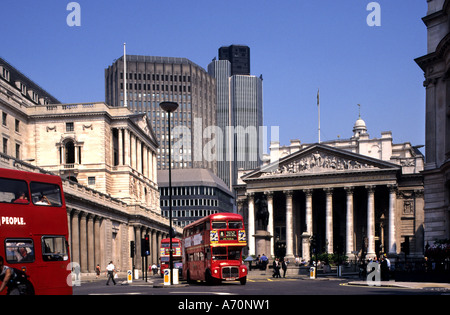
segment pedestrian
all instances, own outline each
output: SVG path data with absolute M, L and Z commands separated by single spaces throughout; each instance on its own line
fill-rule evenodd
M 260 259 L 261 266 L 261 270 L 264 270 L 265 271 L 267 267 L 268 261 L 268 260 L 267 256 L 263 253 L 263 254 Z
M 96 278 L 98 279 L 100 275 L 101 271 L 101 269 L 99 265 L 98 263 L 95 269 L 96 273 Z
M 158 266 L 157 268 L 156 264 L 153 263 L 152 267 L 153 275 L 157 275 L 158 271 Z
M 380 268 L 381 274 L 381 280 L 384 281 L 389 281 L 389 266 L 387 258 L 384 254 L 381 258 Z
M 273 277 L 275 278 L 279 278 L 281 277 L 280 273 L 279 269 L 280 271 L 280 263 L 278 258 L 277 257 L 273 263 Z
M 109 282 L 111 279 L 115 286 L 116 284 L 114 277 L 115 267 L 112 261 L 111 260 L 106 269 L 107 269 L 108 279 L 106 285 L 109 285 Z
M 281 267 L 283 271 L 283 277 L 284 279 L 286 274 L 287 268 L 287 264 L 285 260 L 283 258 L 281 262 Z

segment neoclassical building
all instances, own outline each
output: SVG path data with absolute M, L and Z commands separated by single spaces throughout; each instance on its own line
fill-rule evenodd
M 97 263 L 104 269 L 109 261 L 113 261 L 118 269 L 124 271 L 131 269 L 130 242 L 134 241 L 136 245 L 135 266 L 138 270 L 141 266 L 140 246 L 145 234 L 150 235 L 151 251 L 149 263 L 158 262 L 160 240 L 168 236 L 169 228 L 169 220 L 161 216 L 156 165 L 156 151 L 159 145 L 145 114 L 136 114 L 123 107 L 111 107 L 104 103 L 70 104 L 62 104 L 48 93 L 4 60 L 0 58 L 0 109 L 2 113 L 0 167 L 15 168 L 31 171 L 54 173 L 62 177 L 67 208 L 70 237 L 70 246 L 72 261 L 79 263 L 82 272 L 94 272 Z
M 319 252 L 342 253 L 351 258 L 360 257 L 362 250 L 366 253 L 366 258 L 385 253 L 392 257 L 399 256 L 402 242 L 409 243 L 410 255 L 419 257 L 423 255 L 424 242 L 423 235 L 423 184 L 421 172 L 423 168 L 423 156 L 417 148 L 408 143 L 393 144 L 391 132 L 383 132 L 381 138 L 370 138 L 364 121 L 360 117 L 353 127 L 353 136 L 349 139 L 310 144 L 302 144 L 297 140 L 292 141 L 290 146 L 279 147 L 279 143 L 271 143 L 270 163 L 251 171 L 243 171 L 240 184 L 236 187 L 238 192 L 238 211 L 243 214 L 247 222 L 249 250 L 250 255 L 270 254 L 272 256 L 300 257 L 306 260 L 311 258 L 310 240 L 313 235 Z

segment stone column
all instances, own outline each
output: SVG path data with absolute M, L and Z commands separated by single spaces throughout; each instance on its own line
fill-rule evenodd
M 333 203 L 332 199 L 333 195 L 333 189 L 331 188 L 325 188 L 324 190 L 326 193 L 326 220 L 325 227 L 326 231 L 327 251 L 329 253 L 333 253 Z
M 290 259 L 294 259 L 293 250 L 294 233 L 293 230 L 293 204 L 292 206 L 293 191 L 289 190 L 284 192 L 286 196 L 286 257 Z
M 123 158 L 124 154 L 123 149 L 123 134 L 124 130 L 120 128 L 118 130 L 118 163 L 119 165 L 123 165 L 124 163 Z
M 130 143 L 131 141 L 130 150 L 131 164 L 131 168 L 137 170 L 136 152 L 137 148 L 136 147 L 136 138 L 134 134 L 132 133 L 131 132 L 131 136 Z
M 256 253 L 255 242 L 254 238 L 255 232 L 255 224 L 254 203 L 254 193 L 247 193 L 248 203 L 248 239 L 249 255 L 255 255 Z
M 367 192 L 368 192 L 367 205 L 367 231 L 368 245 L 366 258 L 373 258 L 375 255 L 375 205 L 374 198 L 375 186 L 366 186 Z
M 158 264 L 158 260 L 157 260 L 159 249 L 157 245 L 157 242 L 156 231 L 154 230 L 151 231 L 152 247 L 152 256 L 151 254 L 152 261 L 154 264 Z
M 88 272 L 87 251 L 87 226 L 86 222 L 87 214 L 86 212 L 81 212 L 80 221 L 80 258 L 81 272 Z
M 80 211 L 76 210 L 72 210 L 72 234 L 71 238 L 72 242 L 72 262 L 80 263 L 80 247 L 79 240 L 79 219 L 78 214 L 79 216 Z
M 345 187 L 346 194 L 347 198 L 346 207 L 346 256 L 350 258 L 351 257 L 353 257 L 354 245 L 353 235 L 354 233 L 354 216 L 353 197 L 353 193 L 354 187 Z
M 136 269 L 141 270 L 142 265 L 141 260 L 141 227 L 139 226 L 135 226 L 135 246 L 136 250 L 135 261 L 135 265 Z
M 398 188 L 394 185 L 388 185 L 389 191 L 389 228 L 388 253 L 394 255 L 396 254 L 396 247 L 395 226 L 395 216 L 396 192 L 396 188 Z
M 92 214 L 89 214 L 87 218 L 87 238 L 88 242 L 87 246 L 88 252 L 88 268 L 89 272 L 93 272 L 95 271 L 94 250 L 94 221 L 93 223 L 94 218 Z
M 124 165 L 131 166 L 130 155 L 131 154 L 130 134 L 129 130 L 125 129 L 123 130 L 124 134 Z
M 306 207 L 305 211 L 306 223 L 306 230 L 308 234 L 308 235 L 312 236 L 313 232 L 313 228 L 312 209 L 312 189 L 306 189 L 304 191 L 306 198 Z
M 94 248 L 95 246 L 94 255 L 95 265 L 97 264 L 101 264 L 101 249 L 100 234 L 100 230 L 101 218 L 97 216 L 96 218 L 95 216 L 94 227 L 94 233 L 95 237 L 94 242 Z M 100 265 L 101 268 L 105 268 L 107 266 L 102 266 Z
M 310 240 L 313 233 L 312 209 L 312 189 L 306 189 L 302 191 L 304 191 L 306 199 L 305 204 L 305 217 L 306 231 L 303 232 L 302 237 L 302 258 L 306 260 L 307 261 L 309 261 L 311 257 L 310 248 Z
M 267 230 L 270 234 L 271 237 L 270 242 L 270 253 L 271 257 L 274 257 L 274 238 L 275 238 L 273 210 L 273 192 L 271 191 L 267 191 L 269 192 L 265 192 L 267 199 L 268 208 L 269 216 L 267 228 Z

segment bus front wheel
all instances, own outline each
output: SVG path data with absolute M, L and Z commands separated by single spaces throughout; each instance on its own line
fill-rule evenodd
M 247 280 L 247 279 L 246 275 L 245 277 L 239 279 L 241 285 L 245 285 Z

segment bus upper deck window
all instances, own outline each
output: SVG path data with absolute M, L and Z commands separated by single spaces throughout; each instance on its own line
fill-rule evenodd
M 240 221 L 229 221 L 229 228 L 232 229 L 242 229 L 243 227 L 242 222 Z
M 31 186 L 31 190 L 32 200 L 35 205 L 52 206 L 62 206 L 61 192 L 60 187 L 55 184 L 44 183 L 32 182 L 30 186 Z
M 222 221 L 213 221 L 212 224 L 212 229 L 226 229 L 227 227 L 227 226 L 226 222 Z
M 9 203 L 24 204 L 28 204 L 29 200 L 28 187 L 26 182 L 24 181 L 12 179 L 0 178 L 0 203 Z

